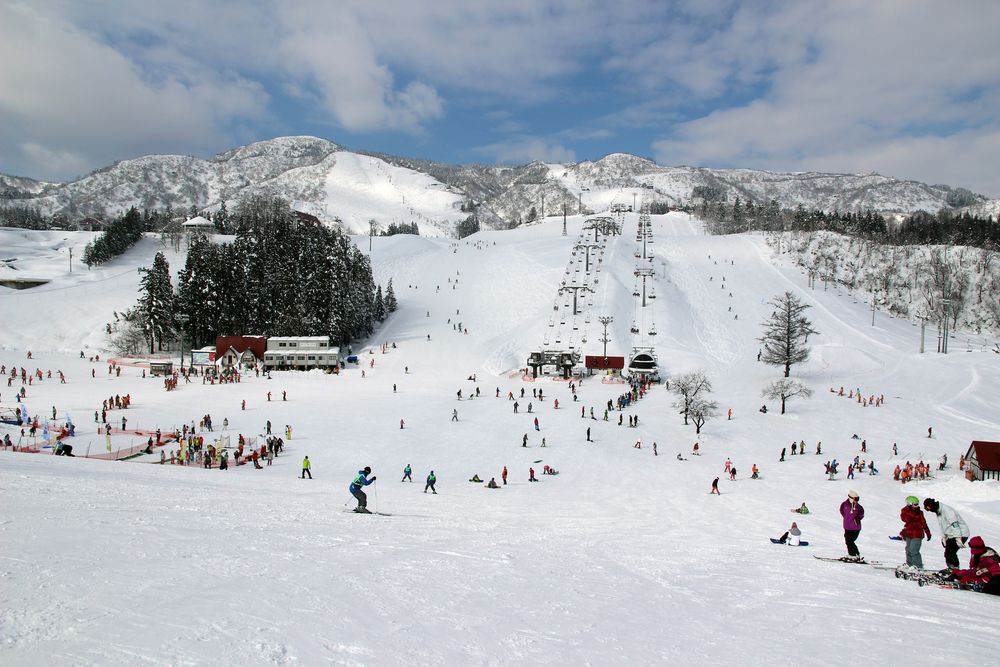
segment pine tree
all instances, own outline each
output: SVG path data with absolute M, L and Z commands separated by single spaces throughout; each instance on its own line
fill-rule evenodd
M 387 314 L 381 285 L 378 285 L 372 311 L 373 319 L 379 322 L 383 321 Z
M 174 331 L 174 298 L 169 266 L 163 254 L 158 252 L 150 269 L 142 269 L 143 275 L 141 280 L 140 297 L 138 304 L 138 314 L 145 333 L 150 353 L 155 352 L 157 348 L 162 350 L 164 342 L 172 338 Z
M 388 282 L 385 297 L 385 306 L 388 313 L 392 313 L 396 311 L 398 307 L 398 303 L 395 295 L 391 277 Z
M 803 303 L 790 292 L 785 292 L 783 296 L 775 298 L 769 303 L 775 307 L 769 319 L 764 322 L 764 335 L 759 339 L 764 345 L 761 358 L 765 363 L 784 367 L 784 377 L 788 377 L 792 365 L 806 360 L 809 356 L 808 336 L 818 333 L 812 328 L 812 324 L 803 314 L 809 306 Z
M 219 209 L 213 217 L 213 222 L 218 233 L 223 234 L 228 234 L 229 216 L 225 201 L 224 200 L 221 204 Z

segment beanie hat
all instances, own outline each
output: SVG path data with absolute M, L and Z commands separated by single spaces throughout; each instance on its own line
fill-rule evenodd
M 364 469 L 364 473 L 367 474 L 368 474 L 371 472 L 371 468 L 368 466 L 367 465 Z
M 794 521 L 791 525 L 792 528 L 797 528 L 797 523 L 795 522 Z
M 907 505 L 918 505 L 920 500 L 916 497 L 911 495 L 906 498 L 905 501 Z
M 859 494 L 855 491 L 854 490 L 850 490 L 847 494 L 849 498 L 859 499 Z
M 981 536 L 973 536 L 969 541 L 970 550 L 977 551 L 981 550 L 985 550 L 985 545 L 984 541 Z

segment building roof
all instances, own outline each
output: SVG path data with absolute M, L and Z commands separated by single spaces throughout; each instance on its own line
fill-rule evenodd
M 209 227 L 214 228 L 214 223 L 205 218 L 201 216 L 196 216 L 188 220 L 183 223 L 183 226 L 187 228 L 197 227 L 198 228 L 205 227 Z
M 293 212 L 297 219 L 301 223 L 305 223 L 317 225 L 321 225 L 322 223 L 317 216 L 301 211 L 295 210 Z
M 262 359 L 266 350 L 267 339 L 263 336 L 217 336 L 215 346 L 217 357 L 220 357 L 231 349 L 240 354 L 249 349 L 258 359 Z
M 970 446 L 967 456 L 974 451 L 976 459 L 980 468 L 984 470 L 1000 470 L 1000 442 L 982 441 L 973 441 Z
M 285 336 L 281 337 L 269 337 L 268 341 L 291 342 L 329 342 L 329 336 Z

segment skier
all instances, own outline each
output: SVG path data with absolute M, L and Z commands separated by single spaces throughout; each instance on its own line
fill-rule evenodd
M 304 458 L 302 465 L 302 473 L 301 478 L 304 479 L 308 475 L 310 479 L 312 479 L 311 470 L 311 463 L 307 454 Z
M 969 569 L 963 570 L 953 569 L 952 574 L 963 584 L 979 584 L 983 593 L 995 595 L 1000 595 L 1000 559 L 994 549 L 987 547 L 981 536 L 974 536 L 969 542 L 971 555 Z
M 719 476 L 713 479 L 710 495 L 713 494 L 721 495 L 718 486 L 719 480 Z
M 960 515 L 952 508 L 932 498 L 925 498 L 923 505 L 925 510 L 936 514 L 942 531 L 942 543 L 944 547 L 946 564 L 951 568 L 959 568 L 959 563 L 957 553 L 958 549 L 967 541 L 970 534 L 969 528 Z
M 453 412 L 451 421 L 456 422 L 458 421 L 458 416 L 457 409 L 453 409 Z
M 919 505 L 919 499 L 911 495 L 905 499 L 906 504 L 899 514 L 904 525 L 899 535 L 906 541 L 906 564 L 908 568 L 923 569 L 923 562 L 920 552 L 922 540 L 931 538 L 931 534 L 923 513 Z
M 504 467 L 501 474 L 503 484 L 505 485 L 507 484 L 508 470 L 506 466 L 504 466 Z
M 526 447 L 527 445 L 528 437 L 527 433 L 525 433 L 522 440 L 522 447 Z
M 849 559 L 860 562 L 864 560 L 855 544 L 861 529 L 861 522 L 864 517 L 864 509 L 859 502 L 859 496 L 856 491 L 850 490 L 847 499 L 840 505 L 840 512 L 843 518 L 844 535 Z
M 755 463 L 753 464 L 751 469 L 752 473 L 751 478 L 754 479 L 758 479 L 759 477 L 759 470 Z
M 586 433 L 586 439 L 588 442 L 592 442 L 591 437 L 591 431 L 590 427 L 588 427 Z
M 407 464 L 404 469 L 404 474 L 401 482 L 408 480 L 412 483 L 412 470 L 410 464 Z
M 540 430 L 539 426 L 539 422 L 537 417 L 535 417 L 534 420 L 534 428 L 537 432 L 538 431 Z
M 782 447 L 781 454 L 779 460 L 779 462 L 783 462 L 785 459 L 786 449 Z
M 360 470 L 349 487 L 349 491 L 358 501 L 358 506 L 354 511 L 360 513 L 371 513 L 367 508 L 367 497 L 362 488 L 376 481 L 376 477 L 372 475 L 371 479 L 366 478 L 371 472 L 371 468 L 367 466 L 364 469 Z
M 799 508 L 790 510 L 793 512 L 805 515 L 810 513 L 808 507 L 804 501 Z
M 436 481 L 436 477 L 433 469 L 428 476 L 426 480 L 425 488 L 423 493 L 426 493 L 428 488 L 430 488 L 434 495 L 436 492 L 435 485 Z
M 534 467 L 529 467 L 529 482 L 535 482 L 540 481 L 535 478 L 535 472 L 533 468 Z

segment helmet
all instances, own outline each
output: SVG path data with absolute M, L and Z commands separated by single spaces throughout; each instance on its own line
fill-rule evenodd
M 907 505 L 919 505 L 919 499 L 916 497 L 911 495 L 906 498 L 905 501 Z
M 368 466 L 367 465 L 364 469 L 364 472 L 366 475 L 370 473 L 371 472 L 371 468 Z

